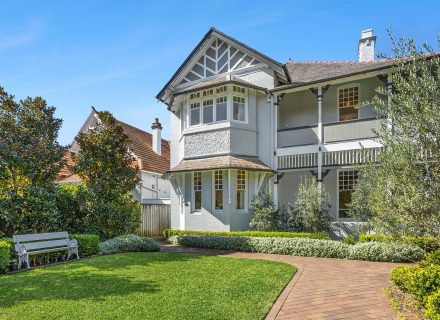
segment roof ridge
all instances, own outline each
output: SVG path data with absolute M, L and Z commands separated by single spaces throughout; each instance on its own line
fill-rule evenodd
M 370 64 L 383 62 L 392 60 L 394 59 L 378 59 L 380 60 L 362 61 L 352 61 L 348 60 L 332 61 L 288 61 L 287 64 L 336 64 L 340 63 L 351 64 Z
M 134 125 L 131 125 L 117 119 L 116 120 L 116 121 L 122 124 L 132 128 L 136 130 L 149 135 L 149 136 L 153 136 L 151 135 L 153 134 L 146 131 L 133 126 Z M 163 139 L 160 140 L 167 142 L 169 142 L 169 140 L 161 138 Z

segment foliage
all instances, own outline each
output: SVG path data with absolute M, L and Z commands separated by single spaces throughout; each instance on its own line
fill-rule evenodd
M 426 305 L 426 309 L 424 311 L 425 316 L 429 319 L 432 320 L 439 320 L 440 318 L 440 290 L 438 290 L 438 291 L 432 294 L 428 297 Z
M 102 242 L 99 246 L 100 252 L 104 254 L 109 254 L 123 252 L 140 252 L 159 251 L 160 249 L 159 245 L 153 240 L 149 238 L 141 237 L 134 235 L 129 235 L 125 236 L 121 236 Z
M 440 248 L 439 250 L 432 252 L 426 255 L 426 258 L 422 261 L 420 262 L 420 266 L 425 267 L 431 265 L 433 265 L 440 266 Z
M 382 87 L 378 89 L 378 94 L 372 102 L 377 106 L 378 115 L 382 118 L 382 127 L 379 133 L 379 139 L 384 146 L 378 156 L 379 165 L 368 164 L 359 168 L 363 186 L 357 188 L 354 192 L 364 193 L 365 201 L 371 209 L 371 217 L 370 221 L 376 232 L 396 236 L 440 236 L 440 196 L 440 147 L 438 143 L 440 136 L 440 99 L 440 59 L 438 55 L 431 54 L 432 50 L 425 44 L 420 51 L 413 40 L 395 39 L 391 36 L 393 44 L 393 56 L 395 64 L 391 78 L 393 89 L 392 93 Z M 354 195 L 355 200 L 363 195 Z
M 293 217 L 291 213 L 284 208 L 277 208 L 274 203 L 271 190 L 262 190 L 258 195 L 252 202 L 251 200 L 250 206 L 255 210 L 255 214 L 250 223 L 250 227 L 258 231 L 291 231 L 295 229 Z
M 4 239 L 0 239 L 0 273 L 6 269 L 9 265 L 10 261 L 11 243 L 10 241 Z
M 353 245 L 357 243 L 357 242 L 356 238 L 352 235 L 349 235 L 343 239 L 342 242 L 346 244 Z
M 54 199 L 55 177 L 58 172 L 65 149 L 57 143 L 58 132 L 63 121 L 55 117 L 55 107 L 50 106 L 40 97 L 33 98 L 29 97 L 18 102 L 0 86 L 0 234 L 10 236 L 15 233 L 22 233 L 31 230 L 38 232 L 52 231 L 57 229 L 58 215 Z
M 80 149 L 75 159 L 75 165 L 73 169 L 82 179 L 86 191 L 82 200 L 84 209 L 87 213 L 86 223 L 88 227 L 87 232 L 99 234 L 102 239 L 108 239 L 123 234 L 136 232 L 140 223 L 140 208 L 138 202 L 133 198 L 132 193 L 138 181 L 138 170 L 135 159 L 129 152 L 129 138 L 123 131 L 122 127 L 109 112 L 97 112 L 99 120 L 94 128 L 90 129 L 87 133 L 80 133 L 76 138 Z
M 78 244 L 79 253 L 80 257 L 86 256 L 90 256 L 95 255 L 99 253 L 99 236 L 90 234 L 71 234 L 69 238 L 77 240 Z
M 375 241 L 384 242 L 401 242 L 416 245 L 423 249 L 427 252 L 435 251 L 440 249 L 440 238 L 428 237 L 397 237 L 387 236 L 376 234 L 361 234 L 359 237 L 359 242 L 371 242 Z
M 56 189 L 56 194 L 55 192 L 57 209 L 59 213 L 59 229 L 77 233 L 82 233 L 87 231 L 87 213 L 86 208 L 84 205 L 86 198 L 86 190 L 84 186 L 78 185 L 60 184 Z
M 332 218 L 329 212 L 331 205 L 328 192 L 326 190 L 324 185 L 318 186 L 317 180 L 313 179 L 304 178 L 299 185 L 298 190 L 297 198 L 294 205 L 296 226 L 301 230 L 308 232 L 328 231 Z
M 354 190 L 351 195 L 351 202 L 347 204 L 348 209 L 347 214 L 351 219 L 358 222 L 363 222 L 356 225 L 356 233 L 368 233 L 372 231 L 371 220 L 373 216 L 371 205 L 368 201 L 370 193 L 370 191 L 367 184 L 362 181 L 363 177 L 359 174 L 358 180 L 354 187 Z
M 257 319 L 263 319 L 284 287 L 289 282 L 296 270 L 292 265 L 278 262 L 249 259 L 233 259 L 224 257 L 177 253 L 127 253 L 84 259 L 66 264 L 0 277 L 0 299 L 2 307 L 0 318 L 5 319 L 83 319 Z
M 271 253 L 302 256 L 355 259 L 359 260 L 382 261 L 407 262 L 420 260 L 425 254 L 423 250 L 414 246 L 402 244 L 371 243 L 351 245 L 345 244 L 339 241 L 299 238 L 246 237 L 203 236 L 202 236 L 174 236 L 168 239 L 172 243 L 190 247 L 210 248 L 224 250 L 233 250 L 249 252 L 254 252 Z
M 184 230 L 177 230 L 167 229 L 163 231 L 163 236 L 167 239 L 172 236 L 179 235 L 197 235 L 220 236 L 237 236 L 260 237 L 270 237 L 293 238 L 304 238 L 317 239 L 330 240 L 330 235 L 326 232 L 311 233 L 299 232 L 276 232 L 254 231 L 243 231 L 221 232 L 200 231 Z

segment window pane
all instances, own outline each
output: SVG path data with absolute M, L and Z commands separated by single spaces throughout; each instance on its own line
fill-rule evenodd
M 213 100 L 211 99 L 209 100 L 203 101 L 203 123 L 209 123 L 213 122 Z
M 214 195 L 215 199 L 214 200 L 215 204 L 214 205 L 216 210 L 222 210 L 223 208 L 223 171 L 214 171 L 214 188 L 215 192 Z
M 227 120 L 227 98 L 225 97 L 219 97 L 221 98 L 217 98 L 216 109 L 216 121 L 223 121 Z
M 356 86 L 354 87 L 339 89 L 338 94 L 339 119 L 339 121 L 343 121 L 352 120 L 358 119 L 358 110 L 356 107 L 359 102 L 359 88 Z
M 191 104 L 190 111 L 190 124 L 191 126 L 200 124 L 200 103 L 193 103 L 195 104 Z
M 242 211 L 245 207 L 244 208 L 245 198 L 245 192 L 246 191 L 242 190 L 243 191 L 237 190 L 237 209 L 241 209 Z
M 236 208 L 240 210 L 241 208 L 241 210 L 245 209 L 245 204 L 246 184 L 246 172 L 243 170 L 238 170 L 237 173 L 237 182 L 236 186 L 237 194 L 236 193 L 237 199 L 236 198 L 237 204 Z
M 194 200 L 194 209 L 196 210 L 200 210 L 201 208 L 202 191 L 201 172 L 194 172 L 193 180 Z
M 223 190 L 216 190 L 215 193 L 215 209 L 218 210 L 222 210 L 223 208 Z
M 195 191 L 195 201 L 194 206 L 195 210 L 201 210 L 201 191 Z
M 344 171 L 339 171 L 338 175 L 339 191 L 338 197 L 339 209 L 339 218 L 349 218 L 347 214 L 348 209 L 348 205 L 351 201 L 351 196 L 358 178 L 358 172 L 355 170 L 342 170 Z
M 245 99 L 241 97 L 235 97 L 234 95 L 233 100 L 233 118 L 234 120 L 245 121 Z

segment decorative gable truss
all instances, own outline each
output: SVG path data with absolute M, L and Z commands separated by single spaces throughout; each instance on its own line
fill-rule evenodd
M 198 59 L 198 60 L 188 73 L 184 77 L 180 84 L 200 80 L 209 77 L 257 65 L 261 62 L 253 57 L 239 50 L 225 42 L 216 38 L 206 51 L 204 55 Z

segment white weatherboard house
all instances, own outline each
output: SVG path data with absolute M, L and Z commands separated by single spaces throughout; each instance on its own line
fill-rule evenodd
M 372 99 L 378 86 L 386 86 L 391 90 L 388 79 L 394 62 L 387 60 L 374 60 L 374 50 L 376 39 L 371 29 L 363 31 L 358 45 L 359 61 L 329 62 L 300 62 L 292 61 L 282 64 L 217 30 L 212 27 L 156 97 L 168 106 L 171 116 L 171 168 L 165 175 L 172 183 L 171 198 L 171 228 L 176 229 L 231 231 L 248 229 L 253 212 L 248 203 L 263 189 L 270 185 L 274 193 L 274 200 L 281 205 L 295 202 L 298 184 L 304 176 L 313 176 L 328 189 L 333 206 L 331 210 L 336 222 L 350 222 L 345 210 L 358 175 L 352 166 L 375 157 L 377 148 L 381 147 L 372 130 L 381 127 L 373 106 L 355 108 L 358 103 Z
M 134 197 L 141 203 L 146 204 L 169 204 L 170 200 L 170 185 L 169 181 L 162 179 L 162 175 L 169 170 L 170 154 L 170 150 L 169 141 L 161 138 L 162 127 L 157 118 L 151 127 L 153 133 L 149 133 L 118 120 L 115 121 L 123 128 L 123 132 L 129 137 L 129 148 L 128 152 L 133 156 L 136 161 L 136 165 L 139 169 L 139 183 L 133 192 Z M 76 153 L 80 150 L 78 144 L 75 139 L 72 143 L 69 151 L 64 158 L 67 162 L 67 166 L 62 169 L 57 179 L 58 183 L 79 183 L 80 179 L 78 175 L 71 173 L 70 168 L 74 163 L 70 153 Z M 82 126 L 79 132 L 86 132 L 95 126 L 99 120 L 98 112 L 92 107 L 92 111 Z

